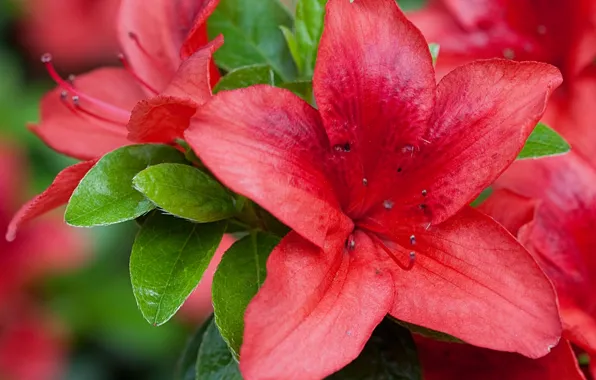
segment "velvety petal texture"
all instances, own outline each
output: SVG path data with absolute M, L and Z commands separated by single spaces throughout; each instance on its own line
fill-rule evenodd
M 95 164 L 97 160 L 91 160 L 78 163 L 67 168 L 60 172 L 49 187 L 42 193 L 37 196 L 21 207 L 10 222 L 6 235 L 6 239 L 10 241 L 14 240 L 16 236 L 18 228 L 23 224 L 58 207 L 67 203 L 80 181 L 84 176 Z
M 563 81 L 558 70 L 550 65 L 531 62 L 520 63 L 503 60 L 490 60 L 473 63 L 457 68 L 442 79 L 437 88 L 437 102 L 426 138 L 430 143 L 421 150 L 420 167 L 416 173 L 419 177 L 419 183 L 428 193 L 426 202 L 432 213 L 433 224 L 442 221 L 470 202 L 498 177 L 515 159 L 529 135 L 544 113 L 549 96 Z
M 562 341 L 545 357 L 538 359 L 529 359 L 520 355 L 484 349 L 464 344 L 441 342 L 417 336 L 416 342 L 425 380 L 452 380 L 471 379 L 494 380 L 584 380 L 585 378 L 579 368 L 570 344 L 566 341 Z
M 531 221 L 534 217 L 535 209 L 539 201 L 534 198 L 525 197 L 506 189 L 498 189 L 491 194 L 489 198 L 480 205 L 477 209 L 490 216 L 507 229 L 512 235 L 517 236 L 519 229 Z
M 530 254 L 505 230 L 490 218 L 471 208 L 466 208 L 440 225 L 431 227 L 428 231 L 415 232 L 416 244 L 413 249 L 419 253 L 412 269 L 395 276 L 397 295 L 390 314 L 399 319 L 453 335 L 473 345 L 504 351 L 518 352 L 526 356 L 536 358 L 546 355 L 558 342 L 561 330 L 553 288 Z
M 361 233 L 357 237 L 359 244 L 355 251 L 348 253 L 343 245 L 319 248 L 291 231 L 272 253 L 267 263 L 267 277 L 262 287 L 250 304 L 245 315 L 246 324 L 240 364 L 243 375 L 247 380 L 258 379 L 294 379 L 299 380 L 320 379 L 338 370 L 357 357 L 376 326 L 388 312 L 393 301 L 394 291 L 391 273 L 383 270 L 376 264 L 379 256 L 369 238 Z
M 191 126 L 185 134 L 187 140 L 205 163 L 218 177 L 230 189 L 255 201 L 308 240 L 322 247 L 328 234 L 343 230 L 346 236 L 352 224 L 342 212 L 337 198 L 321 164 L 330 150 L 329 143 L 316 110 L 289 91 L 268 86 L 260 85 L 219 94 L 199 110 Z

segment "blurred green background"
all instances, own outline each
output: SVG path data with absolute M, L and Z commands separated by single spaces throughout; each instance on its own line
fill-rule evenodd
M 142 317 L 136 306 L 129 279 L 128 266 L 129 253 L 136 228 L 132 223 L 88 231 L 93 251 L 84 267 L 74 273 L 46 279 L 35 288 L 41 302 L 61 319 L 70 331 L 71 340 L 65 379 L 101 380 L 136 379 L 170 379 L 187 338 L 196 327 L 174 319 L 162 327 L 152 327 Z M 19 146 L 25 151 L 29 161 L 30 195 L 37 194 L 47 187 L 59 171 L 74 161 L 54 152 L 27 130 L 26 123 L 38 120 L 38 103 L 44 92 L 52 88 L 53 84 L 39 60 L 23 42 L 21 34 L 25 25 L 23 4 L 34 4 L 42 1 L 0 0 L 0 138 L 6 139 Z M 405 10 L 420 6 L 422 0 L 404 0 L 399 2 Z M 72 73 L 77 74 L 104 63 L 100 61 L 77 67 Z M 61 0 L 43 0 L 57 5 Z M 93 0 L 85 3 L 97 3 L 105 0 Z

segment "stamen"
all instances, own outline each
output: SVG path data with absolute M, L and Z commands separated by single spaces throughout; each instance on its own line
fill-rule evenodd
M 415 260 L 415 254 L 413 257 L 412 254 L 414 252 L 410 252 L 409 258 L 409 262 L 407 266 L 401 263 L 397 258 L 385 244 L 375 233 L 369 235 L 385 252 L 402 270 L 407 271 L 412 270 Z
M 391 210 L 393 208 L 394 204 L 394 202 L 390 200 L 386 200 L 384 201 L 383 202 L 383 207 L 388 210 Z
M 362 179 L 363 186 L 367 186 L 368 184 L 368 180 L 365 178 Z
M 411 245 L 415 245 L 416 244 L 416 240 L 415 235 L 411 235 L 410 238 L 410 243 Z
M 125 54 L 119 54 L 118 57 L 124 68 L 128 73 L 134 77 L 136 81 L 137 81 L 143 86 L 151 92 L 156 95 L 160 94 L 159 93 L 156 89 L 151 86 L 134 72 L 128 61 L 124 55 Z
M 66 96 L 62 96 L 65 92 L 65 91 L 61 94 L 61 99 L 66 107 L 75 115 L 81 117 L 84 115 L 114 125 L 116 127 L 110 127 L 109 125 L 101 124 L 101 127 L 110 132 L 115 134 L 126 135 L 126 129 L 123 128 L 123 123 L 101 116 L 82 108 L 79 102 L 78 97 L 74 96 L 72 98 L 72 104 L 68 101 Z
M 348 251 L 352 251 L 355 249 L 356 243 L 353 233 L 352 235 L 351 233 L 345 243 L 346 249 L 350 250 Z
M 132 32 L 128 32 L 128 35 L 130 39 L 134 42 L 137 47 L 148 59 L 158 70 L 167 72 L 171 71 L 169 69 L 164 67 L 163 63 L 155 59 L 155 57 L 149 52 L 145 49 L 141 43 L 139 38 L 136 33 Z
M 52 63 L 52 58 L 50 54 L 44 54 L 41 59 L 46 68 L 51 78 L 60 86 L 65 90 L 77 96 L 81 99 L 88 101 L 88 102 L 106 110 L 128 121 L 130 114 L 129 112 L 120 108 L 85 94 L 79 91 L 68 81 L 61 78 L 55 69 Z
M 351 147 L 350 143 L 345 143 L 343 144 L 338 144 L 334 146 L 334 150 L 338 152 L 349 152 L 351 151 Z
M 425 190 L 422 190 L 422 196 L 425 197 L 427 196 L 427 190 L 423 189 Z

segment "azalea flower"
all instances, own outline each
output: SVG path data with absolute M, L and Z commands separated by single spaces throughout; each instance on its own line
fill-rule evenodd
M 184 59 L 192 59 L 195 76 L 194 84 L 201 92 L 201 96 L 194 97 L 195 105 L 204 103 L 211 95 L 210 83 L 214 83 L 219 77 L 211 61 L 212 52 L 224 42 L 220 37 L 208 44 L 205 21 L 217 5 L 218 0 L 201 0 L 181 2 L 162 0 L 153 3 L 150 8 L 140 1 L 124 0 L 121 5 L 119 15 L 119 38 L 123 53 L 121 57 L 123 68 L 108 67 L 101 68 L 75 78 L 62 79 L 53 67 L 50 55 L 45 55 L 42 59 L 50 75 L 58 84 L 57 88 L 45 95 L 41 103 L 41 122 L 29 128 L 50 147 L 61 153 L 84 161 L 63 170 L 48 189 L 23 206 L 13 219 L 7 233 L 7 239 L 13 240 L 20 225 L 54 208 L 66 203 L 81 179 L 101 156 L 117 148 L 136 142 L 159 142 L 170 143 L 177 137 L 182 137 L 182 130 L 168 130 L 157 139 L 139 125 L 137 129 L 128 130 L 127 126 L 133 107 L 141 100 L 155 96 L 162 91 L 175 93 L 179 86 L 173 78 Z
M 81 234 L 64 225 L 60 218 L 46 217 L 21 229 L 21 239 L 14 242 L 0 241 L 0 265 L 2 272 L 0 279 L 0 379 L 55 379 L 60 377 L 66 358 L 66 346 L 64 332 L 57 323 L 47 312 L 37 305 L 25 291 L 26 287 L 48 274 L 71 270 L 85 263 L 87 245 Z M 0 142 L 0 228 L 6 228 L 26 185 L 23 166 L 24 158 L 17 150 L 5 142 Z
M 553 1 L 541 0 L 504 1 L 500 0 L 432 0 L 426 8 L 408 15 L 415 25 L 420 28 L 428 41 L 440 44 L 440 53 L 437 62 L 437 71 L 440 77 L 456 66 L 480 58 L 504 57 L 509 59 L 539 61 L 551 63 L 560 69 L 565 80 L 563 85 L 553 94 L 543 120 L 563 135 L 583 157 L 596 163 L 593 153 L 596 149 L 596 130 L 593 126 L 593 121 L 596 117 L 594 102 L 596 98 L 596 67 L 593 63 L 596 56 L 596 0 L 557 0 Z
M 247 309 L 240 366 L 245 379 L 319 379 L 336 371 L 357 357 L 376 325 L 389 313 L 398 319 L 450 334 L 474 345 L 518 353 L 535 358 L 546 355 L 559 339 L 560 325 L 553 288 L 530 255 L 508 232 L 486 215 L 466 206 L 513 161 L 543 113 L 550 94 L 561 82 L 559 70 L 547 64 L 494 60 L 472 63 L 453 70 L 437 85 L 428 46 L 421 33 L 406 19 L 393 0 L 330 0 L 327 5 L 324 30 L 320 43 L 313 84 L 317 110 L 287 90 L 262 85 L 220 93 L 198 110 L 185 137 L 210 170 L 232 190 L 253 200 L 293 229 L 272 252 L 267 262 L 267 279 Z
M 12 242 L 0 240 L 0 265 L 3 269 L 3 273 L 0 277 L 0 309 L 5 309 L 14 297 L 18 298 L 21 293 L 23 287 L 42 276 L 52 272 L 59 272 L 79 267 L 85 260 L 86 243 L 82 236 L 63 224 L 59 218 L 50 217 L 42 219 L 28 226 L 21 231 L 22 239 Z M 0 228 L 6 229 L 11 217 L 20 201 L 26 183 L 24 174 L 25 170 L 22 163 L 24 159 L 18 151 L 4 142 L 0 142 Z
M 421 337 L 415 336 L 416 345 L 425 380 L 456 380 L 467 379 L 500 380 L 504 379 L 511 380 L 581 380 L 585 379 L 581 371 L 569 342 L 562 341 L 546 356 L 539 359 L 529 359 L 517 354 L 494 351 L 458 343 L 442 342 Z
M 23 0 L 16 0 L 22 10 L 19 14 L 19 35 L 28 52 L 33 55 L 38 56 L 49 50 L 53 53 L 56 65 L 60 68 L 69 70 L 82 68 L 102 62 L 107 62 L 115 59 L 115 54 L 118 50 L 118 43 L 116 30 L 112 26 L 117 13 L 120 0 Z
M 557 292 L 563 325 L 563 336 L 587 352 L 592 358 L 596 358 L 596 297 L 593 292 L 596 285 L 596 261 L 593 254 L 596 243 L 593 227 L 596 223 L 596 171 L 593 165 L 585 161 L 580 155 L 571 152 L 563 156 L 519 162 L 513 165 L 495 184 L 496 191 L 481 208 L 494 216 L 497 221 L 509 224 L 510 231 L 533 253 L 541 267 L 553 283 Z M 519 222 L 510 223 L 514 219 Z

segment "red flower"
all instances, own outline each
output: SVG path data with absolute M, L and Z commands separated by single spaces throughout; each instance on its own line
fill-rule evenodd
M 415 335 L 419 357 L 422 367 L 424 380 L 454 380 L 471 379 L 494 380 L 561 380 L 580 380 L 585 379 L 579 368 L 574 354 L 568 342 L 562 341 L 547 355 L 539 359 L 529 359 L 517 354 L 494 351 L 458 343 L 440 342 L 421 337 Z
M 18 297 L 23 287 L 39 277 L 48 273 L 78 267 L 84 260 L 85 243 L 81 236 L 66 226 L 57 218 L 46 218 L 24 228 L 21 232 L 23 238 L 13 242 L 0 241 L 0 267 L 4 269 L 0 279 L 0 309 L 6 308 L 6 304 L 11 302 L 11 298 Z M 6 229 L 12 214 L 21 198 L 25 184 L 22 163 L 23 157 L 4 143 L 0 143 L 0 228 Z
M 207 43 L 206 20 L 217 5 L 218 0 L 175 1 L 161 0 L 153 3 L 150 7 L 139 1 L 124 0 L 120 8 L 119 36 L 124 54 L 122 58 L 124 68 L 101 68 L 71 80 L 63 80 L 53 68 L 50 55 L 45 55 L 43 60 L 51 76 L 58 84 L 57 88 L 44 96 L 41 105 L 41 123 L 30 127 L 45 143 L 58 152 L 85 161 L 65 169 L 48 189 L 25 205 L 14 218 L 7 233 L 8 240 L 14 239 L 19 225 L 67 202 L 78 183 L 99 157 L 119 147 L 133 143 L 148 141 L 142 133 L 134 129 L 129 132 L 127 126 L 131 111 L 138 101 L 155 96 L 160 92 L 173 93 L 179 88 L 173 76 L 182 62 L 192 54 L 191 60 L 195 63 L 194 70 L 196 76 L 193 85 L 199 87 L 200 95 L 195 96 L 193 104 L 203 104 L 211 95 L 210 82 L 219 79 L 216 69 L 210 64 L 212 52 L 223 42 L 218 38 L 201 49 L 196 50 Z M 176 137 L 182 137 L 182 130 L 168 130 L 156 141 L 170 143 Z
M 572 146 L 589 160 L 596 163 L 593 153 L 596 149 L 596 130 L 593 126 L 593 121 L 596 117 L 594 102 L 596 98 L 596 67 L 593 63 L 596 56 L 596 0 L 557 0 L 553 1 L 541 0 L 477 0 L 472 2 L 464 0 L 433 0 L 427 8 L 409 15 L 410 19 L 419 27 L 429 42 L 440 43 L 440 52 L 437 64 L 437 72 L 441 76 L 456 66 L 480 58 L 504 57 L 517 60 L 543 61 L 557 66 L 561 71 L 565 80 L 564 85 L 554 93 L 544 118 L 545 122 L 559 131 L 570 142 Z
M 24 290 L 33 282 L 48 274 L 75 268 L 84 262 L 86 245 L 81 235 L 63 224 L 59 218 L 48 217 L 24 227 L 21 231 L 22 239 L 12 242 L 0 241 L 0 265 L 2 272 L 0 279 L 0 378 L 5 379 L 26 380 L 33 379 L 38 380 L 59 378 L 66 358 L 66 346 L 62 332 L 43 310 L 33 305 Z M 6 228 L 23 192 L 25 185 L 23 158 L 17 151 L 4 143 L 0 143 L 0 228 Z
M 540 357 L 558 342 L 560 328 L 553 288 L 526 250 L 496 222 L 466 205 L 514 160 L 543 111 L 550 94 L 561 82 L 560 72 L 550 65 L 493 60 L 466 65 L 450 73 L 437 85 L 426 41 L 391 0 L 329 0 L 313 83 L 318 111 L 288 91 L 263 85 L 218 94 L 199 110 L 185 136 L 214 174 L 233 190 L 256 201 L 293 229 L 272 253 L 267 263 L 267 279 L 245 314 L 246 325 L 240 365 L 246 379 L 321 378 L 341 368 L 357 356 L 373 330 L 387 313 L 406 321 L 451 334 L 475 345 Z
M 113 59 L 118 49 L 118 42 L 115 28 L 112 21 L 116 15 L 120 0 L 103 0 L 99 1 L 91 0 L 21 0 L 23 13 L 20 22 L 20 34 L 28 52 L 37 56 L 47 51 L 52 51 L 57 66 L 64 69 L 77 69 Z
M 563 156 L 543 159 L 517 162 L 500 178 L 496 185 L 499 189 L 487 202 L 483 208 L 488 211 L 500 222 L 506 214 L 508 219 L 517 218 L 520 222 L 511 231 L 518 236 L 520 241 L 533 253 L 541 267 L 553 283 L 557 292 L 564 331 L 563 336 L 596 358 L 596 296 L 594 292 L 596 285 L 596 261 L 594 254 L 596 239 L 593 229 L 596 224 L 596 170 L 578 155 L 572 152 Z M 532 215 L 519 216 L 520 207 L 523 203 L 526 210 L 536 207 Z M 515 204 L 510 203 L 512 198 L 519 199 Z

